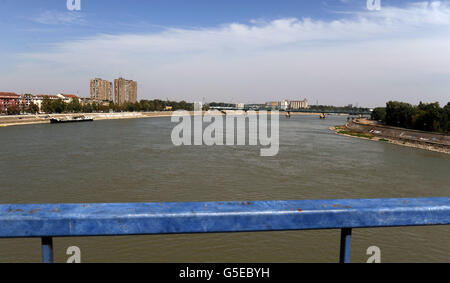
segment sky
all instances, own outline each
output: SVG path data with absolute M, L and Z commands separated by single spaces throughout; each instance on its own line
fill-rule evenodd
M 0 91 L 37 94 L 72 93 L 88 98 L 90 79 L 99 77 L 111 81 L 120 76 L 138 81 L 138 99 L 162 99 L 211 102 L 260 103 L 285 99 L 296 100 L 308 99 L 311 104 L 344 105 L 350 104 L 367 107 L 381 106 L 391 99 L 417 104 L 421 101 L 447 103 L 450 99 L 450 1 L 423 1 L 381 0 L 380 10 L 368 9 L 367 0 L 149 0 L 81 0 L 81 11 L 72 11 L 67 8 L 67 0 L 0 0 L 0 63 Z

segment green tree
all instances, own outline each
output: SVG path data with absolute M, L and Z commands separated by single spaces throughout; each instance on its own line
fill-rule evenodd
M 94 103 L 93 101 L 91 105 L 92 111 L 93 112 L 99 112 L 100 106 L 99 108 L 99 104 L 94 101 Z
M 92 113 L 92 108 L 91 104 L 87 103 L 85 104 L 84 104 L 83 108 L 83 112 L 86 113 Z
M 134 110 L 132 111 L 137 111 L 137 112 L 141 111 L 141 104 L 139 102 L 135 102 L 137 103 L 134 103 Z
M 28 107 L 28 110 L 27 111 L 32 114 L 37 114 L 39 111 L 39 109 L 38 105 L 34 104 L 32 101 Z
M 48 113 L 54 113 L 54 109 L 53 107 L 52 100 L 50 98 L 46 97 L 44 97 L 41 107 L 43 112 Z
M 417 106 L 413 106 L 409 104 L 400 102 L 388 102 L 386 109 L 386 124 L 393 126 L 408 128 L 426 131 L 443 132 L 449 132 L 449 123 L 450 119 L 449 115 L 450 109 L 450 103 L 442 109 L 438 103 L 421 103 Z
M 450 133 L 450 102 L 443 108 L 442 119 L 442 127 L 444 132 Z
M 74 113 L 78 113 L 82 111 L 82 106 L 78 99 L 79 98 L 72 98 L 72 100 L 68 103 L 67 107 L 67 111 Z
M 400 102 L 395 101 L 391 101 L 387 103 L 386 110 L 386 124 L 392 126 L 407 128 L 412 128 L 412 118 L 415 113 L 415 108 L 411 104 Z
M 371 115 L 371 119 L 375 121 L 380 121 L 384 123 L 386 119 L 386 108 L 380 107 L 374 109 Z
M 124 111 L 123 106 L 119 105 L 120 104 L 115 104 L 114 107 L 114 111 L 116 112 L 120 112 Z
M 52 101 L 53 113 L 64 113 L 67 109 L 67 104 L 61 99 L 57 99 Z
M 115 111 L 115 105 L 113 101 L 110 101 L 109 104 L 109 110 L 111 110 Z
M 425 104 L 421 102 L 417 108 L 416 113 L 413 118 L 414 128 L 417 129 L 427 131 L 442 131 L 441 124 L 444 122 L 442 118 L 443 110 L 437 102 L 435 103 Z
M 125 110 L 129 112 L 133 112 L 135 111 L 135 107 L 134 103 L 129 102 L 125 104 Z
M 7 109 L 7 114 L 10 115 L 19 115 L 21 113 L 20 106 L 16 104 L 14 104 L 10 105 Z

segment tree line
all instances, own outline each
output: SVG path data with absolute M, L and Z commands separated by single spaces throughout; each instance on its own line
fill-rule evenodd
M 325 105 L 310 105 L 309 109 L 312 110 L 319 112 L 338 112 L 336 113 L 343 112 L 354 112 L 358 113 L 363 112 L 367 112 L 371 109 L 367 108 L 359 107 L 355 107 L 350 105 L 341 107 L 337 106 Z
M 34 104 L 35 103 L 30 103 L 30 105 L 14 104 L 8 107 L 6 110 L 0 112 L 9 115 L 19 115 L 23 113 L 26 113 L 35 114 L 39 113 L 39 109 L 38 105 Z
M 194 107 L 192 103 L 188 103 L 184 101 L 179 102 L 171 101 L 165 101 L 157 99 L 153 100 L 142 100 L 136 103 L 128 102 L 120 105 L 113 102 L 112 101 L 107 104 L 93 102 L 91 103 L 81 104 L 78 99 L 74 98 L 70 103 L 66 103 L 60 99 L 56 100 L 44 100 L 42 106 L 42 111 L 48 113 L 81 113 L 112 112 L 110 111 L 119 112 L 137 112 L 144 111 L 148 112 L 157 111 L 163 111 L 167 109 L 174 110 L 186 110 L 191 111 Z
M 418 105 L 412 105 L 408 103 L 395 101 L 391 101 L 386 104 L 386 107 L 375 108 L 372 114 L 372 120 L 379 121 L 387 125 L 392 126 L 425 131 L 429 131 L 445 133 L 450 133 L 450 101 L 445 107 L 441 107 L 438 102 L 434 103 L 424 103 L 422 102 Z
M 119 105 L 112 102 L 106 104 L 94 102 L 88 103 L 81 103 L 78 98 L 74 98 L 68 103 L 61 99 L 51 99 L 47 97 L 43 99 L 40 111 L 38 105 L 32 103 L 28 106 L 19 105 L 15 104 L 10 106 L 5 113 L 9 115 L 17 115 L 25 113 L 36 114 L 42 112 L 49 114 L 74 113 L 105 113 L 113 111 L 116 112 L 135 112 L 144 111 L 148 112 L 170 110 L 176 111 L 177 110 L 182 110 L 193 111 L 194 107 L 194 104 L 183 101 L 179 102 L 171 101 L 165 101 L 157 99 L 153 100 L 144 100 L 134 103 L 129 102 Z

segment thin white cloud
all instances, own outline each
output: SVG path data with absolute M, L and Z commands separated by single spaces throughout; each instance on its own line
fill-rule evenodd
M 406 25 L 414 27 L 418 27 L 426 25 L 450 25 L 450 7 L 448 2 L 436 1 L 429 1 L 425 2 L 418 2 L 410 4 L 407 9 L 396 7 L 382 7 L 380 11 L 369 13 L 360 13 L 361 18 L 380 20 L 386 24 L 393 26 L 398 25 Z
M 32 20 L 38 23 L 48 25 L 53 25 L 80 24 L 84 24 L 86 21 L 84 15 L 79 12 L 71 12 L 67 11 L 63 12 L 51 10 L 48 10 L 41 13 L 34 18 Z
M 17 66 L 17 71 L 40 82 L 42 86 L 33 86 L 41 92 L 50 85 L 59 90 L 80 90 L 81 94 L 87 94 L 90 77 L 101 76 L 109 80 L 122 74 L 140 82 L 140 96 L 191 100 L 200 99 L 252 102 L 261 102 L 272 99 L 308 97 L 313 101 L 338 104 L 357 103 L 368 105 L 380 104 L 389 99 L 399 99 L 415 102 L 422 100 L 448 100 L 450 88 L 450 5 L 446 2 L 434 1 L 412 4 L 404 8 L 383 6 L 380 12 L 356 12 L 353 16 L 331 21 L 308 19 L 287 18 L 264 22 L 255 20 L 249 24 L 233 23 L 214 28 L 186 29 L 170 28 L 158 33 L 145 34 L 102 35 L 53 45 L 48 50 L 21 55 L 23 62 Z M 13 85 L 14 80 L 4 81 Z

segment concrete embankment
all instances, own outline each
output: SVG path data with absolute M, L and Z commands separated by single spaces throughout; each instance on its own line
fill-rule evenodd
M 43 124 L 50 124 L 50 118 L 58 118 L 62 119 L 66 118 L 70 118 L 82 115 L 86 117 L 92 117 L 95 121 L 102 120 L 132 119 L 152 118 L 161 117 L 170 117 L 174 115 L 184 115 L 171 111 L 166 111 L 162 112 L 131 112 L 109 113 L 92 113 L 50 114 L 28 115 L 0 116 L 0 127 L 18 126 L 22 125 Z M 208 115 L 218 115 L 216 114 L 225 115 L 221 112 L 205 112 L 204 110 L 203 114 Z M 226 111 L 226 113 L 231 115 L 236 114 L 242 114 L 242 111 Z M 191 112 L 183 112 L 188 113 L 191 115 L 196 115 L 192 110 Z
M 347 124 L 342 129 L 335 129 L 338 134 L 342 134 L 359 137 L 401 145 L 405 146 L 418 148 L 450 154 L 450 135 L 437 133 L 419 131 L 368 123 L 361 121 L 354 121 Z
M 0 127 L 15 126 L 23 125 L 40 124 L 46 124 L 50 123 L 50 118 L 71 118 L 71 117 L 83 115 L 87 117 L 92 117 L 96 120 L 104 120 L 127 119 L 135 119 L 157 117 L 170 117 L 172 114 L 172 112 L 124 112 L 122 113 L 97 113 L 75 114 L 53 114 L 49 115 L 45 114 L 33 115 L 7 116 L 0 116 Z

